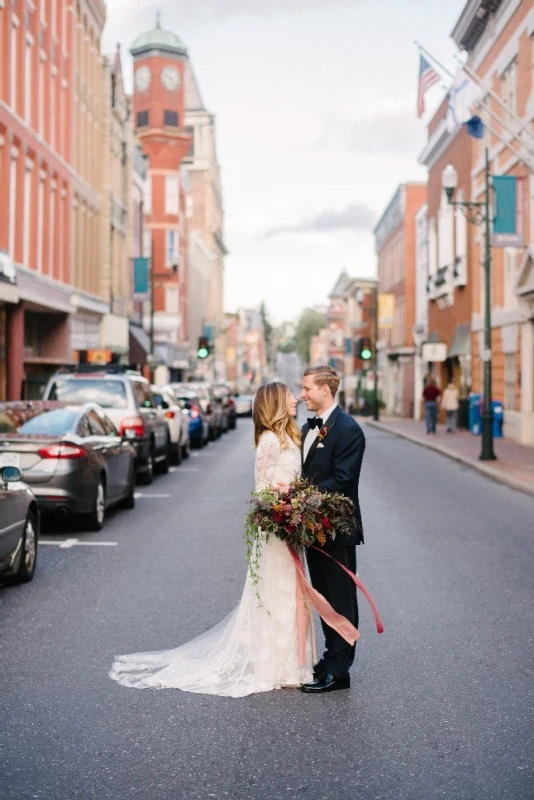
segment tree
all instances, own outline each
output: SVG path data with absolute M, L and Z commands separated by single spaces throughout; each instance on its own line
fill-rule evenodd
M 263 326 L 266 346 L 267 357 L 269 362 L 271 361 L 272 349 L 272 342 L 274 329 L 269 319 L 267 309 L 264 301 L 262 301 L 260 308 L 260 315 L 262 319 Z
M 297 322 L 295 337 L 296 341 L 297 350 L 301 359 L 304 364 L 308 364 L 310 357 L 310 344 L 312 336 L 317 335 L 321 329 L 325 328 L 327 324 L 327 320 L 326 315 L 313 309 L 305 309 L 301 314 Z

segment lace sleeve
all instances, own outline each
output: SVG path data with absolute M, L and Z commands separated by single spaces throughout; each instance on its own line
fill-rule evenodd
M 261 437 L 256 451 L 255 468 L 255 491 L 261 491 L 271 485 L 280 454 L 281 448 L 278 438 L 273 432 L 267 431 Z

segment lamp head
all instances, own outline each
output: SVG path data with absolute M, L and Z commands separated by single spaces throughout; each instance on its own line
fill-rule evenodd
M 458 174 L 454 167 L 450 164 L 448 164 L 442 174 L 442 184 L 447 196 L 449 202 L 451 202 L 458 184 Z

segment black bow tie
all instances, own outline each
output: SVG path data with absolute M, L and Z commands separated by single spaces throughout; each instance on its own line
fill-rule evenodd
M 312 418 L 308 418 L 307 421 L 309 425 L 310 429 L 314 429 L 315 427 L 319 428 L 319 429 L 323 427 L 323 419 L 320 417 L 316 417 Z

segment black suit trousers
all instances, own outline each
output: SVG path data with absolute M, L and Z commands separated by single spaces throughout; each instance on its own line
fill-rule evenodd
M 352 572 L 356 574 L 356 546 L 334 547 L 330 552 L 331 558 L 311 548 L 307 549 L 307 562 L 313 587 L 327 599 L 336 612 L 344 616 L 357 628 L 359 620 L 356 587 L 354 583 L 346 573 L 332 561 L 332 557 Z M 354 660 L 355 652 L 355 645 L 351 646 L 321 619 L 325 640 L 325 651 L 323 656 L 328 672 L 338 677 L 346 677 Z

